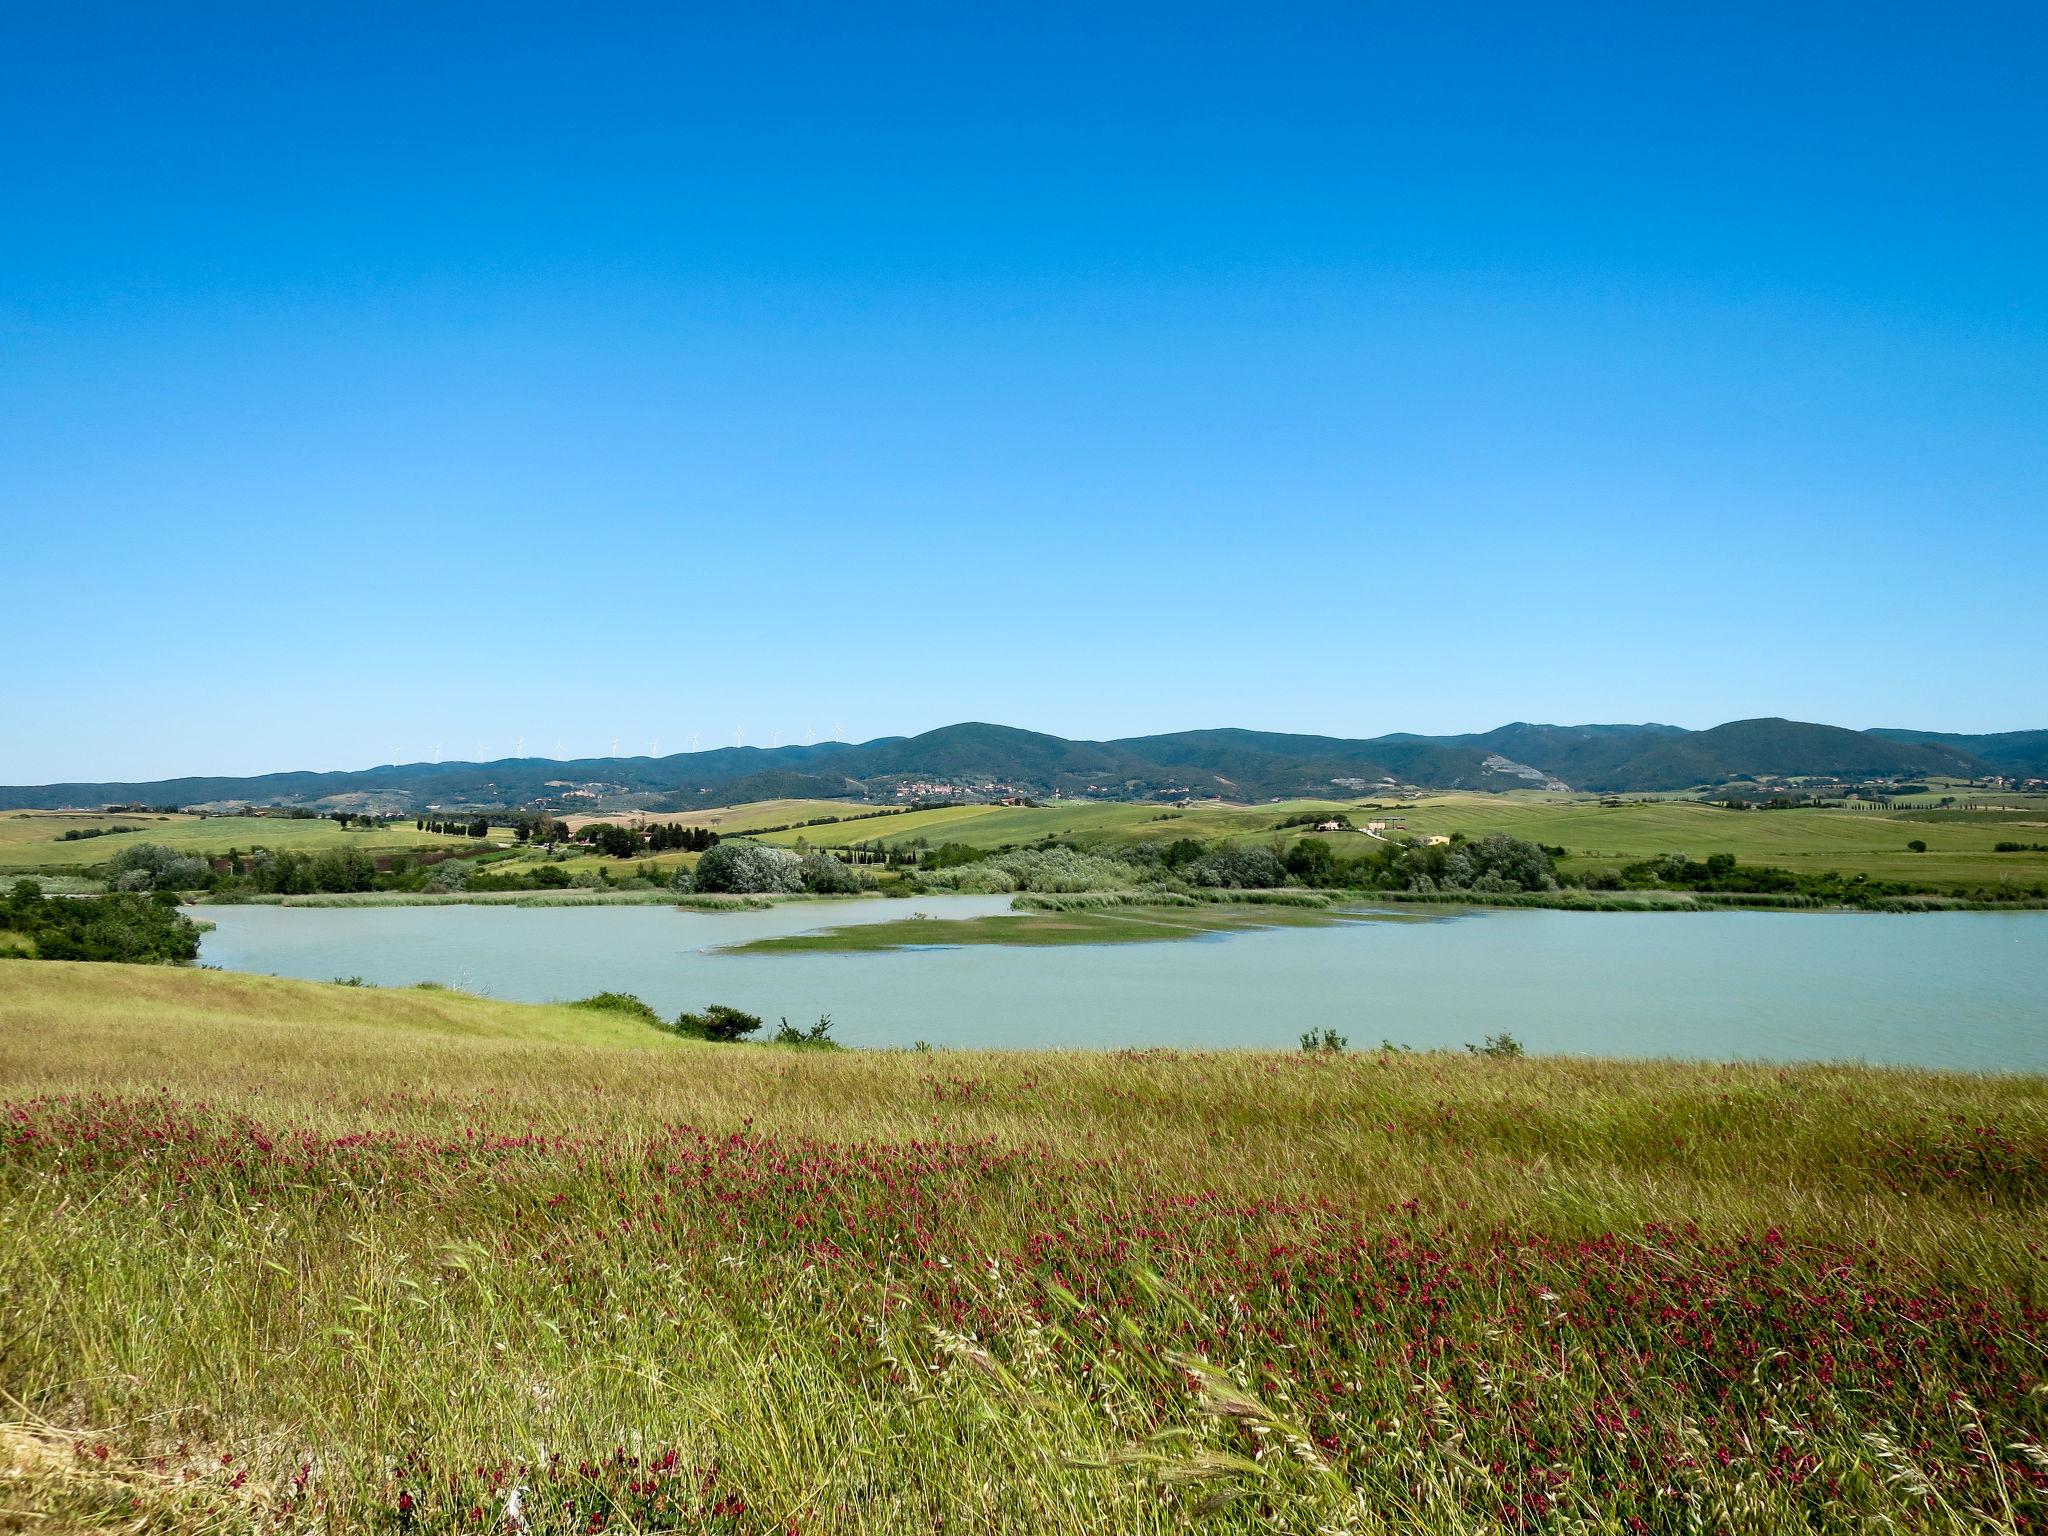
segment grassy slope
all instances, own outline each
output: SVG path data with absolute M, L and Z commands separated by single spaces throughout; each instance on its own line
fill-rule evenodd
M 0 813 L 0 871 L 42 868 L 80 868 L 104 862 L 125 846 L 153 842 L 183 853 L 214 855 L 261 846 L 276 851 L 318 852 L 329 848 L 354 847 L 374 855 L 416 848 L 454 846 L 474 847 L 482 840 L 420 832 L 408 820 L 385 828 L 343 828 L 331 820 L 311 819 L 176 816 L 165 818 L 26 812 Z M 69 842 L 61 841 L 64 831 L 78 826 L 134 826 L 140 830 Z
M 1426 797 L 1404 811 L 1373 811 L 1354 801 L 1294 801 L 1252 806 L 1195 806 L 1171 815 L 1152 805 L 1081 803 L 1030 808 L 953 806 L 855 829 L 817 828 L 807 834 L 813 843 L 832 844 L 868 836 L 890 843 L 919 837 L 991 849 L 1054 835 L 1083 843 L 1193 838 L 1204 841 L 1263 841 L 1273 836 L 1276 823 L 1305 810 L 1345 811 L 1358 823 L 1374 815 L 1404 816 L 1411 834 L 1463 832 L 1475 837 L 1498 831 L 1570 850 L 1565 870 L 1614 866 L 1677 851 L 1701 860 L 1713 852 L 1731 852 L 1742 862 L 1919 881 L 1938 887 L 1977 886 L 2008 880 L 2029 884 L 2048 879 L 2048 853 L 1996 854 L 1997 841 L 2048 842 L 2048 802 L 2010 814 L 1951 813 L 1932 821 L 1924 813 L 1834 810 L 1735 812 L 1671 798 L 1607 807 L 1590 800 L 1520 793 L 1505 795 L 1458 794 Z M 1340 847 L 1366 846 L 1362 835 L 1339 834 Z M 1905 845 L 1916 838 L 1931 845 L 1925 854 L 1910 853 Z M 791 831 L 768 840 L 787 843 L 802 835 Z
M 16 1302 L 0 1350 L 14 1510 L 51 1516 L 29 1527 L 273 1524 L 278 1500 L 304 1501 L 292 1524 L 383 1525 L 455 1530 L 503 1521 L 503 1486 L 470 1471 L 564 1452 L 564 1469 L 519 1471 L 536 1531 L 580 1529 L 594 1509 L 616 1530 L 1494 1530 L 1501 1508 L 1540 1488 L 1607 1521 L 1646 1513 L 1649 1529 L 1837 1527 L 1885 1514 L 1903 1529 L 2011 1530 L 2048 1508 L 2009 1449 L 1994 1480 L 1944 1393 L 1963 1389 L 1996 1447 L 2040 1441 L 2042 1337 L 2016 1308 L 2048 1305 L 2040 1254 L 2048 1084 L 2037 1078 L 1433 1056 L 823 1054 L 687 1044 L 604 1013 L 186 971 L 22 963 L 1 970 L 0 1145 L 0 1284 Z M 1241 1372 L 1196 1394 L 1167 1361 L 1178 1349 Z M 1899 1480 L 1901 1458 L 1958 1512 L 1951 1518 Z M 680 1471 L 607 1461 L 676 1449 Z M 1780 1446 L 1821 1470 L 1787 1483 Z

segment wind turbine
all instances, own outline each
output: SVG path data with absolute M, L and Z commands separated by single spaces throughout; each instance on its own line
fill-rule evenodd
M 515 757 L 524 758 L 524 738 L 521 736 L 515 740 Z
M 697 752 L 700 733 L 694 731 L 691 735 L 691 752 Z
M 475 744 L 476 756 L 476 761 L 481 762 L 485 760 L 487 753 L 487 749 L 486 745 L 482 740 L 478 740 Z
M 558 735 L 555 742 L 555 750 L 554 755 L 559 760 L 564 757 L 564 743 Z
M 654 738 L 649 745 L 649 756 L 659 758 L 659 738 Z
M 433 745 L 431 751 L 432 760 L 438 763 L 441 759 L 443 744 L 438 742 Z
M 781 732 L 777 729 L 771 733 L 771 745 L 775 747 L 779 748 Z
M 618 754 L 618 739 L 615 735 L 611 740 L 610 756 L 616 758 Z
M 736 727 L 734 733 L 734 739 L 736 748 L 743 745 L 744 730 L 743 727 Z
M 835 720 L 834 726 L 833 737 L 834 741 L 843 741 L 844 737 L 843 724 Z

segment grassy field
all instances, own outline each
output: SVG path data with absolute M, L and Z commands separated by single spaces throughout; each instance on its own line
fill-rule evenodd
M 15 1530 L 922 1532 L 2040 1531 L 2047 1516 L 2048 1084 L 2037 1078 L 1396 1054 L 840 1053 L 683 1042 L 611 1013 L 190 971 L 0 962 L 0 1527 Z
M 1424 797 L 1397 811 L 1366 808 L 1380 802 L 1299 800 L 1252 806 L 1200 805 L 1179 809 L 1111 802 L 1078 802 L 1040 807 L 960 806 L 913 813 L 886 822 L 771 834 L 765 841 L 835 845 L 868 837 L 893 845 L 918 838 L 988 848 L 1033 842 L 1049 835 L 1085 844 L 1192 838 L 1200 841 L 1260 842 L 1272 839 L 1281 822 L 1306 811 L 1343 812 L 1357 825 L 1374 816 L 1403 817 L 1411 835 L 1463 833 L 1476 838 L 1496 831 L 1568 850 L 1563 871 L 1611 868 L 1673 852 L 1699 859 L 1726 851 L 1745 863 L 1777 865 L 1802 872 L 1837 871 L 1946 889 L 2048 881 L 2048 853 L 1998 854 L 1992 850 L 1998 841 L 2048 842 L 2048 802 L 2001 812 L 1864 811 L 1821 809 L 1736 812 L 1694 801 L 1667 798 L 1605 807 L 1593 799 L 1528 792 L 1503 795 L 1459 794 Z M 1328 834 L 1340 848 L 1367 848 L 1363 833 Z M 1928 843 L 1927 853 L 1908 851 L 1914 839 Z M 1294 826 L 1277 835 L 1300 837 L 1304 829 Z
M 316 853 L 330 848 L 353 847 L 375 854 L 429 847 L 475 847 L 480 840 L 417 831 L 409 820 L 386 827 L 344 829 L 332 820 L 254 817 L 140 816 L 28 811 L 0 812 L 0 872 L 41 869 L 76 870 L 109 860 L 124 846 L 150 842 L 187 854 L 220 856 L 233 848 L 246 852 L 254 847 Z M 64 842 L 66 830 L 114 826 L 133 827 L 138 830 Z
M 1316 926 L 1337 922 L 1429 920 L 1413 914 L 1357 912 L 1336 908 L 1271 905 L 1153 905 L 1133 904 L 1059 911 L 1030 911 L 965 919 L 912 918 L 769 937 L 730 947 L 735 952 L 874 952 L 916 947 L 975 945 L 1031 946 L 1172 941 L 1262 928 Z
M 780 826 L 823 816 L 863 816 L 887 808 L 854 802 L 807 799 L 776 799 L 681 812 L 631 812 L 579 814 L 563 818 L 573 830 L 601 821 L 626 826 L 643 826 L 672 823 L 712 828 L 723 834 L 739 834 L 758 828 Z

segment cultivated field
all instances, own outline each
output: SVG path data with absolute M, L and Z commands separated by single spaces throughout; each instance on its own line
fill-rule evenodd
M 2039 1531 L 2047 1518 L 2048 1084 L 2037 1078 L 1420 1055 L 835 1053 L 680 1042 L 620 1014 L 161 969 L 0 961 L 0 1466 L 0 1520 L 19 1530 L 942 1532 Z
M 711 828 L 724 834 L 745 832 L 757 828 L 801 822 L 814 817 L 858 815 L 881 809 L 853 802 L 806 799 L 777 799 L 694 810 L 667 812 L 645 811 L 623 811 L 611 813 L 580 813 L 561 818 L 574 830 L 599 822 L 632 827 L 672 823 Z
M 0 813 L 0 872 L 43 869 L 76 870 L 111 859 L 122 847 L 142 843 L 160 844 L 182 854 L 225 855 L 230 849 L 316 852 L 339 847 L 353 847 L 375 854 L 427 847 L 474 846 L 485 840 L 420 832 L 407 819 L 387 827 L 344 829 L 332 820 L 259 817 L 205 817 L 19 811 Z M 136 830 L 64 842 L 66 830 L 131 826 Z
M 2048 799 L 2024 809 L 1993 812 L 1807 809 L 1738 812 L 1675 797 L 1603 807 L 1596 799 L 1517 793 L 1437 795 L 1408 802 L 1381 801 L 1290 801 L 1250 806 L 1200 805 L 1179 809 L 1121 803 L 1077 802 L 1028 808 L 985 806 L 945 807 L 881 821 L 770 834 L 766 841 L 831 845 L 870 839 L 893 844 L 920 838 L 991 848 L 1054 836 L 1086 844 L 1193 838 L 1202 841 L 1263 842 L 1275 836 L 1280 823 L 1307 811 L 1343 812 L 1359 825 L 1374 817 L 1402 817 L 1410 835 L 1463 833 L 1476 838 L 1495 831 L 1569 850 L 1561 870 L 1593 870 L 1679 852 L 1696 859 L 1727 851 L 1744 863 L 1777 865 L 1801 872 L 1837 871 L 1949 888 L 2048 881 L 2048 853 L 1998 854 L 1992 850 L 1999 841 L 2048 843 Z M 1363 833 L 1328 834 L 1340 849 L 1369 847 Z M 1928 843 L 1927 853 L 1908 851 L 1914 839 Z M 1278 834 L 1296 838 L 1307 830 L 1296 825 Z

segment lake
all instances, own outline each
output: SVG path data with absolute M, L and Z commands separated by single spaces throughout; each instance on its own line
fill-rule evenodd
M 716 1001 L 801 1024 L 830 1012 L 838 1040 L 856 1046 L 1294 1048 L 1302 1030 L 1332 1027 L 1363 1048 L 1387 1039 L 1418 1047 L 1456 1046 L 1505 1029 L 1534 1051 L 1718 1059 L 1851 1059 L 1942 1067 L 2048 1070 L 2048 914 L 1598 914 L 1529 910 L 1479 911 L 1423 921 L 1272 930 L 1169 943 L 1017 948 L 981 946 L 876 953 L 720 954 L 715 948 L 771 934 L 903 917 L 913 910 L 952 918 L 1008 911 L 1008 896 L 798 903 L 755 912 L 682 912 L 664 907 L 208 907 L 201 962 L 230 969 L 322 980 L 358 975 L 376 986 L 432 981 L 499 998 L 546 1002 L 613 990 L 637 993 L 666 1014 Z

